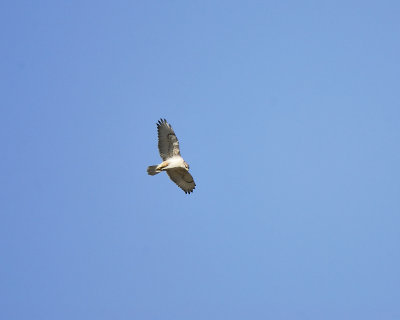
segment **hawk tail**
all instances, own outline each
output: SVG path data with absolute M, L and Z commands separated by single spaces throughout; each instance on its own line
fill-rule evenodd
M 147 168 L 147 172 L 149 175 L 153 175 L 152 176 L 157 174 L 161 172 L 162 171 L 158 171 L 157 168 L 158 166 L 156 165 L 152 165 L 154 166 L 150 166 Z

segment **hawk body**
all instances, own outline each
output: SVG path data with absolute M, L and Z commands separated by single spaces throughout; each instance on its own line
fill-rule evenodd
M 166 171 L 171 180 L 177 184 L 185 193 L 192 193 L 196 185 L 190 173 L 188 172 L 189 166 L 180 155 L 179 142 L 170 124 L 165 119 L 161 119 L 157 122 L 158 140 L 158 147 L 160 155 L 163 161 L 161 164 L 148 167 L 147 171 L 149 175 L 155 175 L 163 171 Z

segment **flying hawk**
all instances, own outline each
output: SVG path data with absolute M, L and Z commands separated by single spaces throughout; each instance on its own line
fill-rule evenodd
M 180 155 L 179 144 L 178 140 L 170 124 L 165 119 L 161 119 L 157 122 L 158 138 L 158 146 L 160 155 L 163 161 L 161 164 L 148 167 L 147 171 L 149 175 L 155 175 L 163 171 L 166 171 L 171 180 L 177 184 L 186 194 L 193 192 L 196 185 L 189 171 L 189 166 Z

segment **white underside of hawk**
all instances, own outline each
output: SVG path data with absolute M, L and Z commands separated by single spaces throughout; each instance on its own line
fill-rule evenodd
M 157 122 L 158 138 L 158 146 L 160 155 L 163 161 L 161 164 L 148 167 L 147 171 L 149 175 L 155 175 L 165 170 L 171 180 L 175 182 L 185 193 L 192 193 L 196 185 L 189 171 L 189 166 L 180 155 L 179 144 L 178 140 L 172 128 L 165 119 L 161 119 Z

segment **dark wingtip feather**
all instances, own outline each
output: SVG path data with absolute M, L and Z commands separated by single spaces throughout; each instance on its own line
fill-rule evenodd
M 189 194 L 193 193 L 193 192 L 195 188 L 195 187 L 191 190 L 185 190 L 181 189 L 186 193 L 184 194 Z
M 165 118 L 161 118 L 157 121 L 156 125 L 157 123 L 157 128 L 158 128 L 163 125 L 166 124 L 168 124 L 166 119 Z

